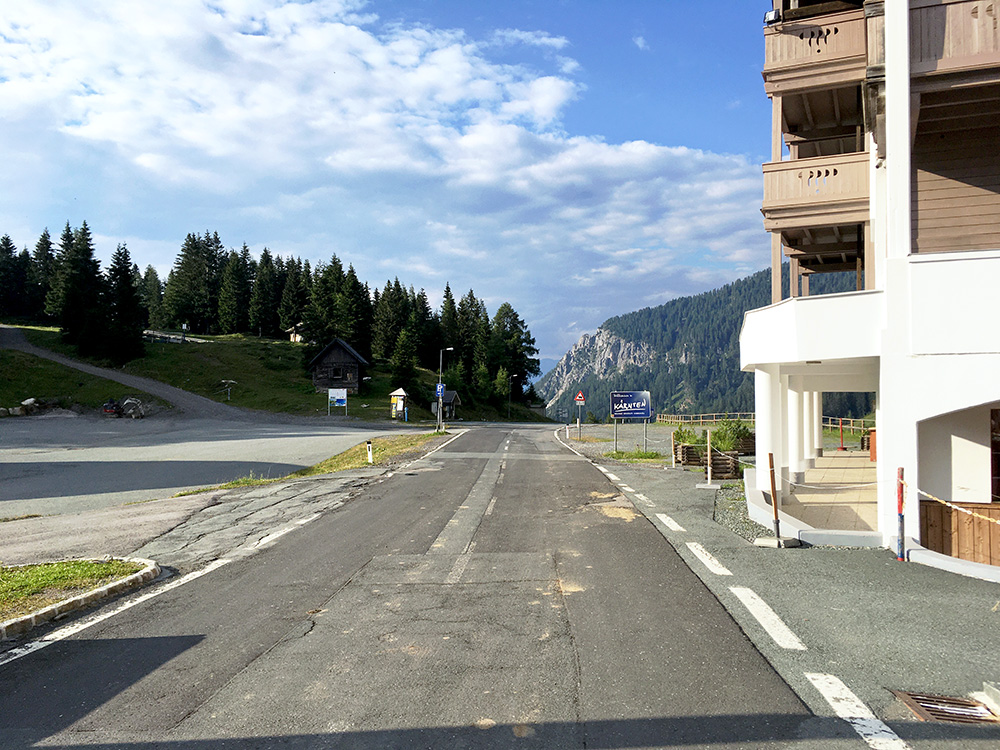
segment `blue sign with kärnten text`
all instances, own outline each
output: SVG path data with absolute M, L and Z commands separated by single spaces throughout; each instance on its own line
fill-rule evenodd
M 652 417 L 650 395 L 648 391 L 633 391 L 629 392 L 610 392 L 610 405 L 611 417 L 617 419 L 648 419 Z

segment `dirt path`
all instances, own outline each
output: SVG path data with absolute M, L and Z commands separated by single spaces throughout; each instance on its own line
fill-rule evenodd
M 225 405 L 152 379 L 128 374 L 117 370 L 90 365 L 33 345 L 26 338 L 21 330 L 15 327 L 0 324 L 0 349 L 9 349 L 25 352 L 95 376 L 116 382 L 133 389 L 144 391 L 172 404 L 178 412 L 189 416 L 212 417 L 243 421 L 259 421 L 260 417 L 252 411 Z M 274 415 L 267 414 L 266 419 L 274 422 Z

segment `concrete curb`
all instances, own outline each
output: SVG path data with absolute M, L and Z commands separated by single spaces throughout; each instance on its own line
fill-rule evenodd
M 155 579 L 160 573 L 160 567 L 155 561 L 140 558 L 115 558 L 125 561 L 145 565 L 142 570 L 98 588 L 56 603 L 27 615 L 5 621 L 0 623 L 0 640 L 6 640 L 29 631 L 36 626 L 52 620 L 59 616 L 90 605 L 104 598 L 112 596 Z

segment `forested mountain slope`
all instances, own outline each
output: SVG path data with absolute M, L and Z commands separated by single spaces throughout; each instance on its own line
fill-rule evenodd
M 573 397 L 581 389 L 587 400 L 585 409 L 602 419 L 609 413 L 608 394 L 614 390 L 650 390 L 654 411 L 676 413 L 752 411 L 754 399 L 753 377 L 739 370 L 739 334 L 745 311 L 770 304 L 770 270 L 764 270 L 709 292 L 673 300 L 662 305 L 610 318 L 593 334 L 586 334 L 534 387 L 550 405 L 549 416 L 557 417 L 561 406 L 570 417 L 575 414 Z M 811 294 L 824 294 L 854 290 L 854 273 L 812 276 Z M 824 412 L 844 414 L 867 411 L 868 399 L 854 397 L 829 397 L 824 402 Z M 782 273 L 787 287 L 788 272 Z

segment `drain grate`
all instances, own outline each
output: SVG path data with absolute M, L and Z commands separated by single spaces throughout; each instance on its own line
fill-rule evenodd
M 983 703 L 972 699 L 894 690 L 889 690 L 906 705 L 923 721 L 952 722 L 971 724 L 993 724 L 1000 723 L 1000 717 L 995 714 Z

